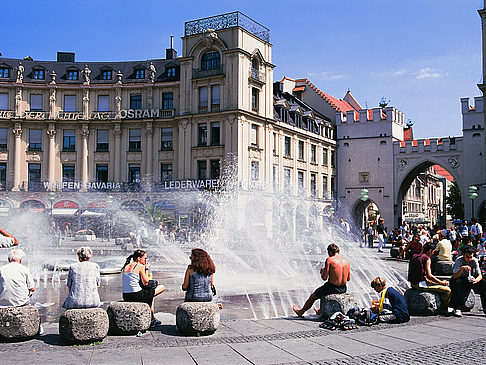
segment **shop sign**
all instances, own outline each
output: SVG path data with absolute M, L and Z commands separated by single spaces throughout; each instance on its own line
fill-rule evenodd
M 47 182 L 43 182 L 44 189 L 54 189 L 58 190 L 62 189 L 77 190 L 85 189 L 93 191 L 121 190 L 121 183 L 117 182 L 88 182 L 84 184 L 80 182 L 72 181 L 67 182 L 66 180 L 62 182 L 55 182 L 51 183 Z
M 263 182 L 259 180 L 251 180 L 243 179 L 240 183 L 240 187 L 245 190 L 265 190 L 266 188 L 266 184 Z
M 161 188 L 170 190 L 189 189 L 187 190 L 194 189 L 215 189 L 221 187 L 221 183 L 219 179 L 210 179 L 206 180 L 191 180 L 169 181 L 165 181 Z
M 129 109 L 127 110 L 123 109 L 119 112 L 120 119 L 138 119 L 151 118 L 172 117 L 173 115 L 173 110 L 151 109 L 135 109 L 137 110 Z
M 14 117 L 14 112 L 12 111 L 0 111 L 0 119 L 10 119 Z

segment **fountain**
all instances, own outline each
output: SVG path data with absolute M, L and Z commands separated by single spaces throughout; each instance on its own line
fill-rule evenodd
M 157 245 L 154 237 L 147 248 L 155 277 L 169 289 L 156 302 L 156 311 L 174 312 L 177 305 L 183 298 L 183 293 L 180 289 L 190 250 L 195 247 L 201 247 L 209 253 L 216 265 L 215 283 L 218 293 L 216 300 L 222 302 L 228 310 L 223 311 L 223 319 L 236 318 L 269 318 L 293 315 L 291 308 L 293 303 L 302 304 L 311 292 L 323 283 L 318 272 L 327 257 L 327 244 L 334 243 L 340 247 L 342 255 L 348 258 L 351 264 L 351 280 L 348 286 L 348 292 L 353 293 L 362 306 L 369 306 L 373 293 L 369 283 L 375 276 L 382 276 L 392 286 L 405 279 L 374 255 L 374 251 L 361 247 L 359 235 L 345 233 L 335 219 L 350 215 L 338 206 L 339 217 L 327 216 L 321 212 L 305 217 L 305 213 L 299 210 L 304 198 L 269 194 L 263 191 L 251 191 L 240 189 L 238 182 L 230 173 L 226 175 L 224 188 L 217 193 L 194 191 L 185 193 L 187 201 L 202 201 L 206 207 L 203 230 L 195 242 L 179 243 L 164 240 Z M 55 318 L 67 293 L 65 271 L 76 258 L 75 249 L 84 243 L 78 242 L 66 247 L 58 246 L 57 233 L 52 230 L 45 214 L 24 212 L 13 219 L 1 221 L 2 226 L 17 237 L 21 248 L 27 252 L 25 264 L 31 267 L 38 288 L 33 297 L 39 308 L 43 308 Z M 100 295 L 104 303 L 121 299 L 121 283 L 116 273 L 122 265 L 127 254 L 114 247 L 113 241 L 102 243 L 95 241 L 86 244 L 98 247 L 91 261 L 97 262 L 111 274 L 104 277 Z M 141 225 L 140 215 L 124 210 L 115 219 L 122 219 L 135 225 Z M 6 260 L 8 249 L 0 249 L 1 261 Z M 296 217 L 290 213 L 289 207 L 297 207 Z M 271 209 L 274 218 L 267 219 Z

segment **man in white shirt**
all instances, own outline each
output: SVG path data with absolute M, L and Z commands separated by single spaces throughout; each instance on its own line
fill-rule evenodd
M 15 249 L 9 252 L 8 257 L 9 263 L 1 267 L 0 268 L 0 307 L 22 306 L 30 304 L 30 297 L 34 290 L 34 281 L 30 272 L 30 269 L 23 265 L 21 263 L 25 255 L 24 251 L 20 249 Z
M 479 242 L 481 237 L 482 237 L 483 232 L 482 231 L 482 226 L 477 222 L 476 218 L 471 218 L 470 235 L 471 236 L 473 241 L 473 245 L 476 247 Z

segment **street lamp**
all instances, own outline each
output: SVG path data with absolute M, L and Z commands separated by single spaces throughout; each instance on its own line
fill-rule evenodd
M 471 208 L 471 218 L 475 217 L 474 216 L 474 198 L 475 200 L 478 196 L 477 192 L 478 190 L 478 188 L 476 186 L 472 185 L 468 187 L 469 197 L 471 200 L 472 207 Z

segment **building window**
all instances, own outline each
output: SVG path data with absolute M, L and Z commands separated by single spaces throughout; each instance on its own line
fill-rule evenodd
M 5 189 L 6 191 L 6 172 L 7 164 L 5 163 L 0 163 L 0 190 L 4 191 Z
M 38 185 L 41 181 L 41 164 L 35 163 L 29 163 L 28 166 L 28 180 L 29 184 L 32 183 L 38 183 Z
M 171 92 L 169 93 L 163 93 L 162 96 L 162 107 L 164 110 L 168 110 L 173 109 L 173 93 Z
M 0 78 L 8 78 L 9 76 L 9 68 L 2 67 L 1 69 L 0 67 Z
M 259 162 L 257 161 L 251 161 L 251 179 L 254 180 L 259 180 Z
M 311 196 L 315 197 L 316 195 L 316 174 L 311 174 L 310 177 L 310 186 Z
M 6 93 L 0 93 L 0 110 L 8 110 L 8 94 Z
M 325 166 L 328 166 L 328 150 L 327 148 L 323 148 L 323 160 L 322 164 Z
M 74 152 L 75 150 L 75 130 L 63 130 L 63 151 L 66 152 Z
M 102 129 L 98 129 L 97 132 L 96 151 L 99 152 L 108 152 L 109 150 L 109 130 Z
M 128 182 L 131 183 L 140 183 L 140 164 L 129 164 L 128 169 Z
M 324 199 L 328 199 L 329 198 L 328 193 L 328 177 L 325 175 L 322 176 L 323 180 L 323 184 L 322 187 L 323 191 L 322 196 Z
M 299 141 L 298 144 L 298 156 L 299 160 L 304 160 L 304 143 L 303 141 Z
M 290 191 L 291 179 L 291 170 L 288 168 L 284 168 L 284 189 L 287 193 L 288 192 Z
M 198 146 L 206 146 L 207 144 L 207 124 L 203 123 L 199 124 L 198 125 Z
M 130 109 L 134 110 L 141 109 L 142 109 L 142 95 L 140 94 L 131 94 L 130 97 Z
M 75 165 L 69 164 L 63 164 L 62 169 L 62 178 L 63 182 L 74 182 L 75 178 Z
M 207 161 L 205 160 L 203 161 L 199 161 L 197 162 L 198 174 L 198 178 L 199 180 L 203 180 L 206 179 Z
M 284 153 L 285 157 L 291 157 L 291 138 L 286 136 L 284 142 L 284 149 L 285 149 Z
M 105 70 L 101 71 L 101 79 L 104 80 L 112 80 L 112 70 Z
M 172 163 L 162 163 L 161 166 L 161 182 L 170 181 L 173 179 L 172 174 Z
M 208 88 L 206 87 L 200 87 L 199 90 L 199 112 L 207 112 L 208 110 Z
M 176 75 L 176 68 L 174 67 L 169 67 L 167 70 L 167 77 L 175 77 Z
M 210 163 L 210 178 L 213 179 L 219 179 L 220 175 L 220 160 L 211 160 Z
M 218 122 L 212 122 L 211 125 L 211 145 L 220 145 L 220 123 Z
M 336 164 L 335 157 L 336 157 L 335 150 L 331 150 L 331 168 L 335 168 Z
M 258 125 L 254 124 L 251 125 L 250 138 L 250 145 L 254 147 L 258 147 Z
M 278 155 L 278 137 L 277 133 L 273 133 L 273 155 Z
M 108 165 L 106 164 L 97 164 L 96 167 L 96 182 L 108 182 Z
M 277 191 L 278 183 L 277 176 L 278 166 L 274 165 L 272 170 L 273 182 L 273 190 L 276 191 Z
M 109 95 L 98 95 L 98 100 L 97 111 L 101 112 L 105 112 L 110 110 L 110 99 Z
M 221 63 L 220 60 L 220 56 L 219 52 L 215 51 L 208 51 L 202 56 L 201 63 L 201 70 L 210 70 L 217 69 L 219 68 Z
M 336 196 L 336 179 L 335 177 L 331 177 L 331 194 L 334 199 Z
M 8 129 L 6 128 L 0 128 L 0 150 L 5 151 L 7 150 L 7 139 Z
M 30 94 L 30 111 L 42 111 L 43 109 L 43 95 L 39 94 Z
M 64 95 L 64 111 L 67 112 L 75 112 L 76 110 L 76 95 Z
M 220 86 L 218 85 L 215 85 L 211 86 L 211 110 L 214 111 L 219 111 L 220 109 Z
M 173 128 L 161 128 L 161 150 L 172 150 L 173 148 Z
M 30 151 L 40 151 L 42 148 L 42 130 L 38 129 L 30 129 L 29 132 L 29 147 L 28 147 Z
M 298 184 L 299 192 L 302 192 L 304 188 L 304 172 L 300 171 L 298 171 Z
M 67 80 L 71 80 L 76 81 L 79 79 L 79 71 L 75 70 L 69 70 L 67 73 Z
M 42 69 L 32 70 L 33 79 L 42 80 L 44 80 L 45 75 L 45 71 Z
M 143 69 L 136 69 L 135 72 L 135 79 L 144 79 L 145 77 L 145 70 Z
M 252 100 L 251 98 L 252 106 L 252 110 L 254 111 L 258 111 L 259 99 L 259 90 L 256 88 L 252 88 Z
M 129 151 L 133 152 L 137 152 L 141 150 L 141 130 L 139 129 L 130 129 L 129 132 Z
M 311 163 L 316 163 L 316 145 L 311 144 Z

